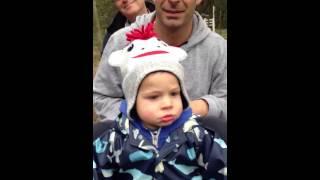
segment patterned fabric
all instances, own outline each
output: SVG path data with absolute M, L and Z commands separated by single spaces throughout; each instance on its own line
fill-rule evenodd
M 106 130 L 100 137 L 94 140 L 93 145 L 93 175 L 95 180 L 120 179 L 131 179 L 136 180 L 141 179 L 145 180 L 158 179 L 209 179 L 211 178 L 216 180 L 227 179 L 227 156 L 227 147 L 225 143 L 222 139 L 216 137 L 214 133 L 209 132 L 199 125 L 194 115 L 190 117 L 181 125 L 175 129 L 171 129 L 161 148 L 157 149 L 148 138 L 145 137 L 145 134 L 141 133 L 141 129 L 136 126 L 134 121 L 130 121 L 123 112 L 115 122 L 115 128 Z

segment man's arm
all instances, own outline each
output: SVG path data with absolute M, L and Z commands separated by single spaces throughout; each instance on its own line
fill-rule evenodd
M 101 51 L 101 56 L 103 54 L 104 50 L 105 47 L 111 35 L 111 33 L 107 32 L 104 37 L 102 46 Z
M 212 79 L 213 80 L 210 89 L 209 94 L 201 97 L 200 100 L 202 100 L 205 102 L 198 102 L 196 106 L 202 109 L 198 110 L 200 115 L 205 115 L 201 120 L 202 125 L 209 129 L 216 131 L 227 142 L 227 44 L 224 40 L 219 51 L 219 58 L 216 63 L 213 70 Z M 207 114 L 205 116 L 206 108 L 208 108 Z
M 190 102 L 190 106 L 192 110 L 193 113 L 201 116 L 202 117 L 207 116 L 209 110 L 209 106 L 207 102 L 205 100 L 201 99 L 196 99 L 198 100 L 194 100 Z
M 125 46 L 125 36 L 123 35 L 124 38 L 120 38 L 123 36 L 119 36 L 119 31 L 111 36 L 105 48 L 98 68 L 95 77 L 93 81 L 93 103 L 96 113 L 101 120 L 107 119 L 114 120 L 120 112 L 119 110 L 120 102 L 124 98 L 123 92 L 121 86 L 122 79 L 120 71 L 117 67 L 113 67 L 109 65 L 108 60 L 110 54 L 114 51 L 120 49 Z M 120 37 L 116 41 L 116 36 Z

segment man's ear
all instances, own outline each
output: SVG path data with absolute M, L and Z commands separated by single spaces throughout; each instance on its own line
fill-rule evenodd
M 196 0 L 196 4 L 197 6 L 201 4 L 200 3 L 203 1 L 201 0 Z

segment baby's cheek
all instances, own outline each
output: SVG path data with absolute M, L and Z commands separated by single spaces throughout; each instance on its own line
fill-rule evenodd
M 146 108 L 144 109 L 142 115 L 143 113 L 143 118 L 146 119 L 153 119 L 155 115 L 155 112 L 149 109 Z
M 145 114 L 146 117 L 152 117 L 153 114 L 152 111 L 148 111 L 146 110 L 144 114 Z

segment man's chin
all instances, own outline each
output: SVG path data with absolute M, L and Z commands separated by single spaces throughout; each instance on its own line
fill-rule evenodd
M 182 26 L 183 24 L 181 20 L 179 19 L 165 19 L 164 24 L 166 26 L 169 28 L 178 28 Z

